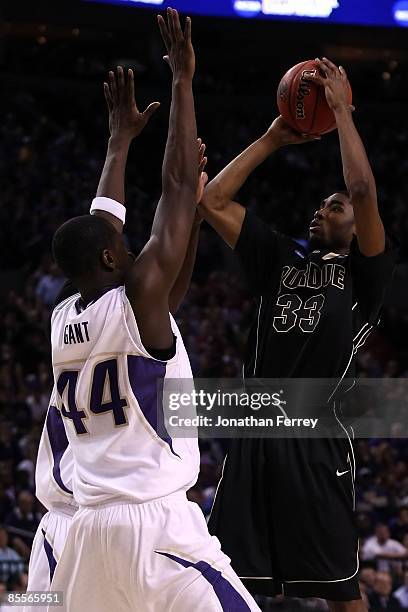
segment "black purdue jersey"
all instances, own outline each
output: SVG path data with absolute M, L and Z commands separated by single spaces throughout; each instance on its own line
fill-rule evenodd
M 256 316 L 250 332 L 245 359 L 245 376 L 263 378 L 334 378 L 354 375 L 354 355 L 364 343 L 373 328 L 378 322 L 386 288 L 391 278 L 395 262 L 395 253 L 388 243 L 384 253 L 373 257 L 364 257 L 359 250 L 356 238 L 352 242 L 349 254 L 341 255 L 329 251 L 317 250 L 310 253 L 292 239 L 275 231 L 253 214 L 247 211 L 236 248 L 247 278 L 250 290 L 258 300 Z

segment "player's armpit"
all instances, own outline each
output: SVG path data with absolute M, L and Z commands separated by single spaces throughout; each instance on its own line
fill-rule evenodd
M 254 296 L 259 296 L 271 291 L 279 281 L 284 260 L 296 251 L 300 253 L 301 247 L 289 237 L 276 231 L 251 211 L 246 210 L 239 236 L 234 249 L 238 256 L 246 278 L 248 286 Z
M 240 235 L 245 215 L 245 208 L 241 205 L 231 200 L 221 202 L 218 206 L 212 200 L 204 195 L 204 196 L 198 207 L 199 213 L 214 229 L 220 236 L 231 248 L 235 248 Z

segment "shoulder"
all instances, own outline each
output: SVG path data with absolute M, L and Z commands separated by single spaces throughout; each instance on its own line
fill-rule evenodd
M 268 243 L 272 248 L 276 241 L 286 242 L 289 245 L 293 247 L 297 244 L 294 239 L 280 232 L 274 228 L 265 221 L 259 217 L 252 211 L 247 209 L 245 215 L 240 234 L 236 245 L 235 250 L 239 250 L 242 245 L 247 242 L 256 248 L 255 240 Z
M 72 307 L 72 306 L 80 297 L 80 293 L 76 293 L 60 302 L 60 303 L 53 308 L 51 315 L 51 325 L 59 315 L 64 316 L 63 314 L 61 315 L 62 312 Z

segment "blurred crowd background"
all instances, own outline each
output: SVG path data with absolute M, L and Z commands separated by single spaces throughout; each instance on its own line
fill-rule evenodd
M 108 70 L 118 63 L 135 68 L 139 105 L 158 99 L 163 105 L 143 135 L 133 144 L 127 172 L 128 240 L 136 253 L 146 240 L 160 190 L 160 169 L 166 135 L 170 79 L 161 60 L 162 51 L 152 17 L 133 22 L 136 33 L 108 29 L 106 24 L 81 29 L 71 20 L 51 25 L 38 20 L 6 22 L 0 61 L 0 260 L 0 590 L 25 590 L 31 542 L 44 509 L 35 498 L 34 474 L 37 450 L 51 387 L 50 348 L 45 332 L 53 302 L 64 281 L 49 253 L 54 230 L 69 217 L 88 212 L 102 169 L 108 134 L 101 84 Z M 389 234 L 400 246 L 400 259 L 380 324 L 357 357 L 360 376 L 375 378 L 408 376 L 407 242 L 408 218 L 408 124 L 404 109 L 408 101 L 406 54 L 402 44 L 383 53 L 370 47 L 355 55 L 351 34 L 348 62 L 339 38 L 315 44 L 301 36 L 289 53 L 270 48 L 266 26 L 251 34 L 249 26 L 215 25 L 205 20 L 198 23 L 196 41 L 198 61 L 196 91 L 199 133 L 206 143 L 211 177 L 267 127 L 276 115 L 275 91 L 281 75 L 292 63 L 324 53 L 347 67 L 355 96 L 355 120 L 362 133 L 377 178 L 381 211 Z M 408 610 L 408 446 L 405 439 L 364 439 L 356 442 L 357 480 L 357 518 L 360 530 L 361 586 L 371 610 Z M 196 377 L 240 377 L 246 336 L 254 314 L 252 301 L 243 283 L 236 260 L 211 229 L 203 225 L 196 268 L 191 289 L 177 316 Z M 305 240 L 310 218 L 322 198 L 343 186 L 337 135 L 333 134 L 316 143 L 281 150 L 253 175 L 238 198 L 270 223 L 299 240 Z M 216 440 L 203 442 L 200 481 L 189 493 L 208 516 L 228 441 Z M 261 600 L 263 610 L 325 610 L 323 601 Z M 243 36 L 251 39 L 244 53 Z

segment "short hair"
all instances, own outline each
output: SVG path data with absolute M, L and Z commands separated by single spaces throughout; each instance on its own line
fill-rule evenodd
M 83 215 L 71 219 L 60 226 L 54 234 L 52 244 L 53 257 L 63 273 L 70 279 L 84 278 L 95 272 L 99 266 L 101 254 L 103 250 L 112 246 L 116 231 L 110 223 L 101 217 L 90 215 Z
M 343 190 L 339 190 L 332 192 L 334 193 L 338 193 L 342 195 L 344 195 L 350 199 L 351 199 L 351 197 L 349 191 L 347 190 L 341 189 Z

